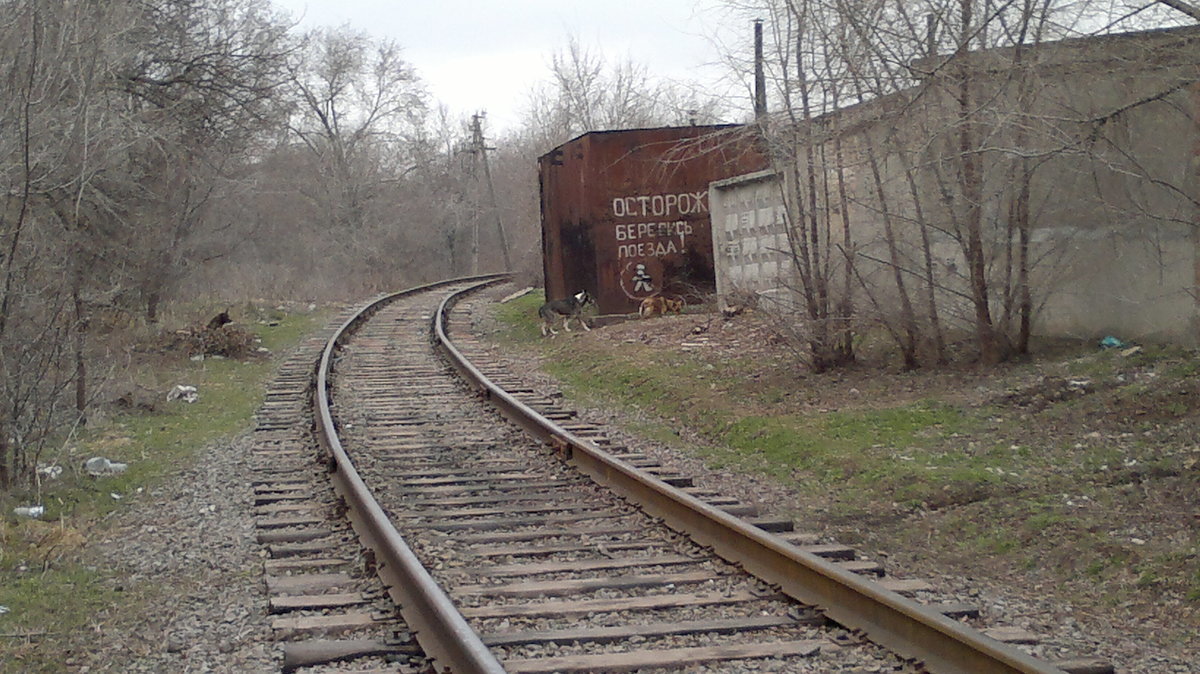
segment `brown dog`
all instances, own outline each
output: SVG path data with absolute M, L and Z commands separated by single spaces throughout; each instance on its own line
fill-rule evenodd
M 657 295 L 645 298 L 640 305 L 638 313 L 641 318 L 649 318 L 655 315 L 665 315 L 669 313 L 681 314 L 684 303 L 682 299 L 665 297 Z

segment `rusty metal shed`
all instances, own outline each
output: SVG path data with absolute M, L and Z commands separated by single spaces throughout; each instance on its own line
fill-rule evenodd
M 716 125 L 591 132 L 575 138 L 539 158 L 544 276 L 547 298 L 558 299 L 585 289 L 595 297 L 601 314 L 634 312 L 643 298 L 657 294 L 693 297 L 713 292 L 715 284 L 708 197 L 709 182 L 765 168 L 766 161 L 749 129 L 739 125 Z

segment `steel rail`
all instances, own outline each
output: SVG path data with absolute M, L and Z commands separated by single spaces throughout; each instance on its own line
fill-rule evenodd
M 330 458 L 331 481 L 345 502 L 352 525 L 362 542 L 374 552 L 377 572 L 423 650 L 437 664 L 437 672 L 447 669 L 458 674 L 503 674 L 503 667 L 422 565 L 372 495 L 340 443 L 330 408 L 330 376 L 335 353 L 358 327 L 384 305 L 403 297 L 457 283 L 479 281 L 479 287 L 507 278 L 506 273 L 443 281 L 380 297 L 364 306 L 343 324 L 325 346 L 317 368 L 314 407 L 318 440 Z
M 496 385 L 462 354 L 445 332 L 449 308 L 468 290 L 444 298 L 435 316 L 434 339 L 455 368 L 510 420 L 557 450 L 596 481 L 629 498 L 676 530 L 688 535 L 699 544 L 711 547 L 717 554 L 801 602 L 817 606 L 832 619 L 847 628 L 861 630 L 867 638 L 904 657 L 919 661 L 932 672 L 950 674 L 1018 673 L 1031 674 L 1065 674 L 1063 670 L 998 641 L 865 578 L 842 569 L 703 502 L 601 450 L 597 445 L 577 436 L 538 413 Z

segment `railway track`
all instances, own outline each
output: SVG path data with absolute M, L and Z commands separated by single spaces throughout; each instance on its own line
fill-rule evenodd
M 446 298 L 478 284 L 459 280 L 381 300 L 345 323 L 324 350 L 312 411 L 320 439 L 269 435 L 295 433 L 306 409 L 303 371 L 312 351 L 281 371 L 260 423 L 258 506 L 277 639 L 284 641 L 285 670 L 342 662 L 347 671 L 564 672 L 609 672 L 680 668 L 708 672 L 1110 672 L 1094 658 L 1051 664 L 966 626 L 969 606 L 924 606 L 902 596 L 922 590 L 920 582 L 882 579 L 882 568 L 849 550 L 790 531 L 791 523 L 766 520 L 735 498 L 706 491 L 607 436 L 488 360 Z M 364 553 L 350 540 L 350 526 L 367 545 Z

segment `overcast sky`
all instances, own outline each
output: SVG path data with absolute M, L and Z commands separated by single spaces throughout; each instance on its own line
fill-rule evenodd
M 565 46 L 568 35 L 576 35 L 587 49 L 602 52 L 609 62 L 628 58 L 647 67 L 653 77 L 714 82 L 721 74 L 710 36 L 721 29 L 716 15 L 705 0 L 486 0 L 273 0 L 274 4 L 292 13 L 304 28 L 348 23 L 373 35 L 395 39 L 434 96 L 459 116 L 486 109 L 490 135 L 515 127 L 534 83 L 547 79 L 551 53 Z M 752 26 L 741 27 L 748 43 L 752 38 Z

